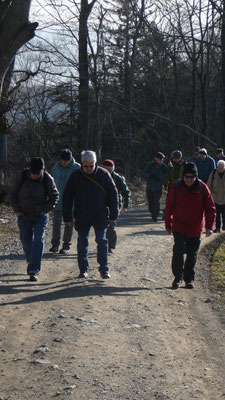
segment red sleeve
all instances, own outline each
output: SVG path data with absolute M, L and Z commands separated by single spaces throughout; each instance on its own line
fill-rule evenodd
M 175 182 L 172 186 L 170 191 L 169 192 L 166 203 L 165 214 L 165 229 L 167 230 L 171 230 L 172 226 L 172 222 L 173 216 L 172 218 L 174 204 L 175 202 L 175 188 L 176 184 Z
M 214 201 L 211 193 L 207 185 L 204 185 L 204 200 L 205 218 L 205 228 L 208 229 L 213 230 L 214 223 L 216 218 L 216 209 Z

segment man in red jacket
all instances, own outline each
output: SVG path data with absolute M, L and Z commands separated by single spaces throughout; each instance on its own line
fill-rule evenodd
M 175 289 L 179 288 L 184 278 L 186 288 L 190 289 L 194 288 L 194 279 L 195 273 L 194 269 L 197 258 L 197 253 L 199 248 L 205 219 L 206 236 L 212 235 L 216 212 L 216 208 L 211 193 L 206 184 L 199 180 L 197 166 L 193 163 L 188 163 L 184 165 L 183 178 L 173 185 L 167 199 L 165 214 L 165 227 L 168 234 L 173 233 L 174 239 L 172 262 L 172 271 L 175 278 L 171 286 Z M 184 255 L 186 252 L 186 259 L 184 263 Z

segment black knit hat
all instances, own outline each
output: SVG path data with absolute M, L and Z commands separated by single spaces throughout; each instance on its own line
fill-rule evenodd
M 43 171 L 45 167 L 44 160 L 42 158 L 38 157 L 33 157 L 35 158 L 31 159 L 30 166 L 30 171 L 33 175 L 34 174 L 40 175 Z
M 161 152 L 157 152 L 155 155 L 155 157 L 161 159 L 162 161 L 165 157 L 165 155 Z
M 183 176 L 187 174 L 191 174 L 195 176 L 196 177 L 198 177 L 198 171 L 197 167 L 194 163 L 190 162 L 191 163 L 186 163 L 184 166 L 183 172 Z
M 63 150 L 62 150 L 60 155 L 60 159 L 63 160 L 69 161 L 72 160 L 72 153 L 69 149 L 65 149 Z

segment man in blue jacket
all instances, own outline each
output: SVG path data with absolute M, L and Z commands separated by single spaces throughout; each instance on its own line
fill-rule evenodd
M 160 151 L 155 154 L 154 160 L 148 163 L 144 168 L 143 175 L 146 179 L 147 186 L 146 188 L 146 192 L 148 203 L 148 207 L 151 214 L 153 222 L 157 222 L 157 219 L 159 215 L 160 209 L 160 199 L 162 195 L 163 181 L 163 176 L 170 173 L 170 168 L 163 163 L 165 157 Z
M 78 256 L 78 264 L 80 271 L 79 278 L 87 278 L 89 266 L 88 259 L 89 231 L 92 226 L 95 232 L 95 240 L 97 244 L 97 261 L 99 265 L 99 271 L 102 279 L 110 279 L 108 264 L 108 242 L 106 236 L 107 227 L 109 223 L 116 220 L 118 216 L 118 193 L 114 182 L 108 172 L 97 164 L 96 152 L 88 150 L 81 153 L 81 168 L 72 173 L 66 185 L 63 196 L 63 217 L 66 224 L 72 226 L 74 216 L 75 221 L 75 228 L 78 233 L 78 240 L 77 244 Z M 75 201 L 75 207 L 73 213 L 73 204 Z
M 215 160 L 207 154 L 207 150 L 204 148 L 203 148 L 199 150 L 199 157 L 195 162 L 196 165 L 198 170 L 198 178 L 204 182 L 206 184 L 211 173 L 215 168 L 216 170 Z
M 57 204 L 53 212 L 53 222 L 52 241 L 51 239 L 52 246 L 49 250 L 50 252 L 57 253 L 59 247 L 61 234 L 62 214 L 62 201 L 64 189 L 68 180 L 70 176 L 76 169 L 80 168 L 80 164 L 76 162 L 72 155 L 72 153 L 69 149 L 65 149 L 61 151 L 60 157 L 60 161 L 56 162 L 52 170 L 51 174 L 55 181 L 57 188 L 59 192 L 59 199 Z M 73 226 L 66 225 L 65 223 L 62 249 L 58 252 L 61 254 L 66 254 L 70 251 L 71 242 L 73 231 Z

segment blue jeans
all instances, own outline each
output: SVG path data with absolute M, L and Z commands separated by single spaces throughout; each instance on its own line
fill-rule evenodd
M 106 238 L 106 228 L 98 229 L 94 228 L 95 232 L 95 240 L 97 244 L 97 261 L 99 265 L 99 272 L 102 273 L 108 270 L 108 242 Z M 78 265 L 81 273 L 87 272 L 89 267 L 88 260 L 88 253 L 89 237 L 90 227 L 85 228 L 87 229 L 78 230 L 78 239 L 77 243 L 78 259 Z
M 18 224 L 20 231 L 20 237 L 27 262 L 30 266 L 29 271 L 30 275 L 33 274 L 39 274 L 41 267 L 41 261 L 44 249 L 44 241 L 45 229 L 48 224 L 48 214 L 43 214 L 45 215 L 41 215 L 33 220 L 28 220 L 22 216 L 18 216 Z

